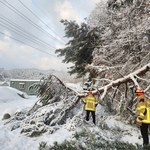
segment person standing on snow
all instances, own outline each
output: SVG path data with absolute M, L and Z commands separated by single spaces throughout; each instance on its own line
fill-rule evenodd
M 89 116 L 91 112 L 91 114 L 93 119 L 93 123 L 96 124 L 95 116 L 95 112 L 97 104 L 97 100 L 94 96 L 92 92 L 93 91 L 89 91 L 87 94 L 87 95 L 84 99 L 83 101 L 85 104 L 86 117 L 86 121 L 89 121 Z
M 136 113 L 136 121 L 137 123 L 140 127 L 141 134 L 143 139 L 143 146 L 146 147 L 147 147 L 149 143 L 148 130 L 148 125 L 150 125 L 150 100 L 144 95 L 144 91 L 141 89 L 137 89 L 135 92 L 137 96 L 137 100 Z

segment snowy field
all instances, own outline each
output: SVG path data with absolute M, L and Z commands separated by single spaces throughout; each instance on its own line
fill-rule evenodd
M 29 108 L 37 101 L 37 97 L 33 96 L 29 97 L 26 95 L 25 94 L 26 98 L 26 99 L 23 98 L 18 95 L 17 93 L 22 94 L 24 94 L 20 91 L 19 91 L 16 89 L 10 87 L 4 86 L 0 86 L 0 118 L 2 119 L 3 114 L 6 113 L 10 113 L 8 114 L 12 115 L 16 112 L 19 111 L 24 108 Z
M 34 104 L 38 99 L 38 98 L 34 96 L 30 96 L 26 99 L 20 97 L 17 93 L 23 94 L 21 92 L 12 88 L 8 87 L 1 86 L 0 89 L 0 141 L 0 150 L 38 150 L 39 144 L 42 141 L 47 142 L 48 145 L 52 145 L 56 140 L 59 143 L 63 142 L 66 138 L 66 140 L 70 140 L 72 136 L 72 132 L 69 129 L 70 124 L 63 125 L 61 128 L 52 134 L 46 133 L 41 136 L 37 137 L 28 137 L 22 134 L 20 134 L 21 130 L 20 128 L 19 128 L 15 130 L 11 131 L 12 124 L 11 123 L 5 124 L 9 119 L 5 120 L 1 120 L 4 113 L 8 113 L 12 115 L 16 112 L 20 111 L 23 109 L 29 110 Z M 99 128 L 96 126 L 88 130 L 93 130 L 93 132 L 98 132 L 100 136 L 101 136 L 105 139 L 107 139 L 111 140 L 115 138 L 124 142 L 126 142 L 134 144 L 139 143 L 137 144 L 142 144 L 142 139 L 138 138 L 140 134 L 138 129 L 134 127 L 121 123 L 121 122 L 114 119 L 113 116 L 108 116 L 104 123 L 107 125 L 107 130 Z M 97 110 L 97 116 L 102 114 L 102 109 L 101 105 L 98 105 Z M 119 130 L 122 132 L 121 135 L 122 136 L 114 135 L 114 130 Z M 74 87 L 78 92 L 78 88 L 72 85 L 71 85 L 73 89 Z
M 3 114 L 8 113 L 11 115 L 15 114 L 17 112 L 25 109 L 29 110 L 34 104 L 38 99 L 36 96 L 28 96 L 27 99 L 21 98 L 17 93 L 23 94 L 19 91 L 10 87 L 4 86 L 0 86 L 0 150 L 37 150 L 41 141 L 44 141 L 48 143 L 49 144 L 53 144 L 55 140 L 56 141 L 60 142 L 60 143 L 64 141 L 64 139 L 69 139 L 69 138 L 71 134 L 66 128 L 65 130 L 62 126 L 61 130 L 56 131 L 54 134 L 44 134 L 44 135 L 37 138 L 30 138 L 20 134 L 20 129 L 19 129 L 12 131 L 10 130 L 11 126 L 11 122 L 10 124 L 3 125 L 9 120 L 2 120 Z

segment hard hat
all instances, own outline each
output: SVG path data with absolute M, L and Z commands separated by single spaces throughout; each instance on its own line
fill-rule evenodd
M 89 95 L 93 94 L 92 91 L 88 91 L 87 95 L 88 94 Z
M 143 93 L 144 95 L 144 90 L 140 89 L 138 89 L 134 92 L 137 93 L 141 93 L 142 94 Z

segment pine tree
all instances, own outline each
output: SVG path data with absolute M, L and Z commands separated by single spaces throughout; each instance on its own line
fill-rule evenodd
M 81 23 L 81 25 L 79 25 L 74 21 L 61 20 L 61 23 L 63 23 L 65 27 L 65 37 L 69 38 L 69 42 L 67 43 L 65 48 L 56 50 L 56 53 L 59 53 L 58 57 L 59 56 L 65 56 L 63 62 L 68 63 L 72 63 L 74 64 L 70 69 L 69 73 L 72 74 L 77 73 L 78 77 L 84 76 L 87 71 L 86 71 L 85 67 L 87 64 L 91 64 L 92 62 L 93 56 L 92 58 L 92 53 L 98 42 L 99 32 L 98 33 L 98 28 L 94 28 L 92 29 L 85 23 Z

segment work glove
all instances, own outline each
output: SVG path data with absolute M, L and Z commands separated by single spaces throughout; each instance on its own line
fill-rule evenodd
M 140 120 L 143 120 L 145 116 L 144 115 L 143 113 L 140 113 L 138 117 Z
M 143 117 L 142 119 L 139 115 L 136 120 L 136 124 L 139 126 L 143 124 L 142 123 Z

